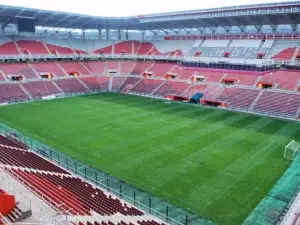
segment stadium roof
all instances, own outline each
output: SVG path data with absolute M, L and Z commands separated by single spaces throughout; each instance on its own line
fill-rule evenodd
M 127 17 L 111 17 L 91 16 L 87 15 L 43 10 L 34 9 L 10 6 L 0 5 L 0 22 L 4 27 L 10 23 L 14 23 L 15 19 L 19 17 L 34 18 L 36 26 L 62 28 L 85 29 L 142 30 L 163 30 L 193 28 L 220 27 L 229 27 L 236 26 L 241 27 L 251 25 L 258 25 L 256 26 L 268 25 L 275 26 L 283 24 L 289 24 L 294 25 L 299 23 L 300 19 L 300 1 L 294 1 L 290 2 L 273 3 L 249 5 L 217 8 L 198 10 L 175 12 Z

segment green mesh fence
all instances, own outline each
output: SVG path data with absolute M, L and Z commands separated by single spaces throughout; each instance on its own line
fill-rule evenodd
M 267 225 L 276 224 L 279 220 L 280 217 L 289 204 L 293 201 L 299 191 L 300 183 L 299 174 L 300 176 L 300 156 L 298 155 L 291 165 L 284 174 L 277 182 L 269 192 L 267 196 L 263 199 L 253 211 L 244 222 L 243 225 Z
M 206 219 L 202 218 L 183 209 L 175 206 L 169 203 L 140 190 L 113 177 L 103 172 L 93 168 L 58 151 L 37 141 L 25 136 L 19 132 L 0 123 L 0 134 L 11 137 L 18 142 L 26 145 L 33 151 L 42 156 L 47 158 L 57 164 L 71 171 L 87 180 L 125 200 L 139 208 L 171 224 L 178 225 L 182 224 L 189 225 L 215 225 L 215 223 L 211 222 Z

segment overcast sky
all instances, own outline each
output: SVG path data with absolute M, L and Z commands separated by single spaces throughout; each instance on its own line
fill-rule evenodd
M 59 11 L 69 12 L 92 15 L 95 16 L 128 16 L 141 15 L 153 13 L 167 12 L 184 10 L 199 9 L 226 6 L 250 4 L 272 2 L 287 2 L 287 0 L 272 0 L 268 1 L 264 0 L 0 0 L 0 4 L 26 7 Z

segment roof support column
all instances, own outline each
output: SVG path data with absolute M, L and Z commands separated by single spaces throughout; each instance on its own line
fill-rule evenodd
M 256 25 L 253 27 L 255 27 L 258 33 L 260 33 L 262 29 L 263 26 L 261 25 Z
M 212 34 L 215 34 L 217 30 L 217 27 L 209 27 L 208 30 L 209 28 L 212 32 Z
M 276 33 L 278 26 L 279 25 L 270 25 L 270 26 L 272 29 L 273 33 Z
M 121 30 L 122 29 L 118 28 L 118 39 L 121 40 Z
M 290 24 L 291 27 L 293 32 L 295 33 L 297 31 L 298 25 L 299 24 Z
M 126 29 L 126 40 L 129 40 L 129 36 L 128 29 Z
M 106 30 L 106 40 L 109 40 L 110 36 L 109 33 L 110 31 L 107 27 Z
M 83 34 L 82 32 L 83 36 L 83 39 L 86 40 L 86 33 L 84 29 L 82 30 Z
M 238 26 L 239 30 L 240 28 L 241 33 L 245 33 L 246 27 L 247 26 Z
M 102 29 L 98 29 L 99 35 L 99 40 L 103 39 L 102 38 Z
M 204 32 L 204 28 L 200 27 L 202 28 L 196 28 L 199 32 L 199 34 L 203 34 Z
M 154 34 L 154 40 L 158 39 L 157 38 L 157 33 L 152 30 L 148 30 Z
M 142 39 L 142 43 L 144 41 L 145 37 L 145 31 L 141 31 Z
M 230 31 L 231 29 L 231 26 L 225 26 L 223 27 L 227 35 Z

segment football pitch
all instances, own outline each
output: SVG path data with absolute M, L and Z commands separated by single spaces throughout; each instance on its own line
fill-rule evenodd
M 283 158 L 284 148 L 292 139 L 299 140 L 300 134 L 300 124 L 294 122 L 275 119 L 242 113 L 180 104 L 167 104 L 161 100 L 110 93 L 94 95 L 61 99 L 50 101 L 40 101 L 13 105 L 0 108 L 0 122 L 16 129 L 20 132 L 44 143 L 141 189 L 151 193 L 174 204 L 189 210 L 220 225 L 237 225 L 242 223 L 255 207 L 265 196 L 271 188 L 289 166 L 291 162 Z

